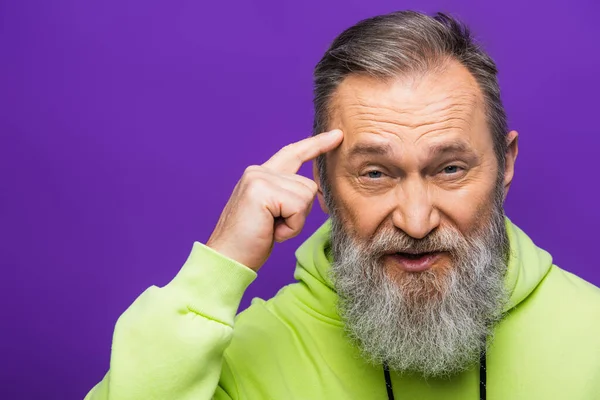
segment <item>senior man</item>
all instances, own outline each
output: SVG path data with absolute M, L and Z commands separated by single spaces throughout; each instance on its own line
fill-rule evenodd
M 508 130 L 493 60 L 474 42 L 465 26 L 443 13 L 432 17 L 413 12 L 399 12 L 364 20 L 338 36 L 315 69 L 315 117 L 313 137 L 285 147 L 264 164 L 246 168 L 207 244 L 196 243 L 180 273 L 164 288 L 151 287 L 118 319 L 114 334 L 110 371 L 89 394 L 87 399 L 485 399 L 600 399 L 600 289 L 553 265 L 552 259 L 504 215 L 503 204 L 513 179 L 519 134 Z M 315 197 L 331 218 L 297 250 L 296 283 L 286 286 L 270 301 L 255 300 L 250 308 L 235 317 L 243 293 L 267 259 L 274 244 L 299 234 Z M 316 158 L 313 180 L 296 174 L 302 163 Z

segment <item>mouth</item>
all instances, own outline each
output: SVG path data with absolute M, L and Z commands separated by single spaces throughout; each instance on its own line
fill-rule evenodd
M 421 253 L 413 252 L 401 252 L 391 253 L 386 256 L 397 266 L 407 272 L 421 272 L 430 269 L 442 256 L 445 252 L 437 251 L 435 252 L 425 252 Z
M 416 259 L 427 256 L 433 254 L 437 253 L 435 252 L 421 252 L 423 253 L 415 252 L 395 252 L 397 253 L 392 253 L 396 255 L 397 255 L 411 259 Z

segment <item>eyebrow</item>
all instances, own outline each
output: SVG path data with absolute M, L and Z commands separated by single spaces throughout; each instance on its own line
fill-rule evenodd
M 392 153 L 392 147 L 388 144 L 374 144 L 362 143 L 356 145 L 350 149 L 349 153 L 349 157 L 361 156 L 370 155 L 387 155 Z
M 467 143 L 463 141 L 458 141 L 454 142 L 435 144 L 430 147 L 428 152 L 429 158 L 435 158 L 450 154 L 463 154 L 475 156 L 475 154 Z M 393 153 L 391 145 L 387 144 L 359 143 L 350 149 L 348 154 L 350 158 L 358 156 L 385 156 Z
M 466 143 L 462 141 L 456 141 L 456 142 L 437 144 L 431 146 L 428 153 L 430 158 L 434 158 L 449 154 L 465 154 L 474 155 L 474 154 L 470 146 Z

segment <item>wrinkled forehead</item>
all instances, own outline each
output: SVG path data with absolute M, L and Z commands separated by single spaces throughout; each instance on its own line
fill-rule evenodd
M 482 94 L 477 83 L 467 69 L 457 63 L 440 71 L 415 77 L 401 77 L 384 80 L 357 74 L 348 76 L 340 85 L 332 100 L 331 107 L 331 126 L 341 128 L 345 133 L 345 140 L 353 141 L 356 135 L 372 134 L 388 136 L 392 135 L 404 141 L 417 141 L 424 137 L 431 138 L 451 135 L 456 136 L 469 136 L 489 131 L 485 116 L 485 108 Z

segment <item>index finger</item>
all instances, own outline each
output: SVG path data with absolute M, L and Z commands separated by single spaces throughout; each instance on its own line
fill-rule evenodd
M 331 131 L 313 136 L 286 146 L 279 151 L 263 164 L 264 167 L 283 173 L 297 173 L 302 164 L 338 147 L 343 138 L 342 130 L 336 129 Z

